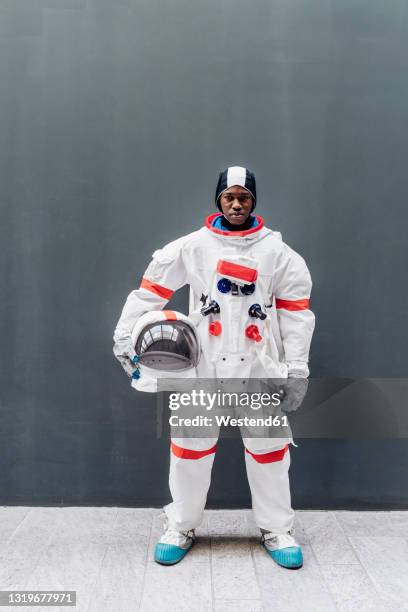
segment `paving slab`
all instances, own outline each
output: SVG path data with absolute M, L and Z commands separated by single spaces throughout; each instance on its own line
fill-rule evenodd
M 192 612 L 212 612 L 212 604 L 211 572 L 210 564 L 192 562 L 187 558 L 175 566 L 164 566 L 148 561 L 145 578 L 140 612 Z
M 378 593 L 375 588 L 374 584 L 370 579 L 365 569 L 360 565 L 339 565 L 327 565 L 321 568 L 325 580 L 329 588 L 335 602 L 337 609 L 341 612 L 387 612 L 387 609 L 381 600 Z
M 359 559 L 380 596 L 383 605 L 390 609 L 408 610 L 408 542 L 401 537 L 382 536 L 376 537 L 354 536 L 350 538 Z
M 325 581 L 320 567 L 310 545 L 305 543 L 302 547 L 304 556 L 304 564 L 302 568 L 295 570 L 289 570 L 278 566 L 267 553 L 263 547 L 254 542 L 253 555 L 255 563 L 257 579 L 260 587 L 263 603 L 266 610 L 272 609 L 278 612 L 336 612 L 336 607 L 332 595 Z
M 341 526 L 346 535 L 355 536 L 386 536 L 407 537 L 408 531 L 408 511 L 334 511 L 334 515 Z
M 336 612 L 408 612 L 408 512 L 302 511 L 296 513 L 295 521 L 296 537 L 304 551 L 304 568 L 293 571 L 278 567 L 260 544 L 260 533 L 250 510 L 205 510 L 203 524 L 196 530 L 197 542 L 182 562 L 169 568 L 153 562 L 154 545 L 163 531 L 163 511 L 156 508 L 58 508 L 0 507 L 0 585 L 0 589 L 77 590 L 77 612 L 180 612 L 188 611 L 201 612 Z M 52 607 L 23 607 L 28 612 L 49 612 Z
M 308 512 L 302 511 L 298 516 L 306 537 L 312 548 L 320 564 L 359 564 L 354 550 L 346 535 L 333 514 L 330 512 L 318 511 Z

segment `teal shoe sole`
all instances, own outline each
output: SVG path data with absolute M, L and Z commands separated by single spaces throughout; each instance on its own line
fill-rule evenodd
M 192 547 L 193 541 L 188 549 L 184 549 L 175 545 L 163 543 L 158 542 L 156 545 L 154 553 L 154 560 L 158 563 L 164 565 L 173 565 L 177 563 L 182 560 Z
M 289 547 L 272 551 L 268 550 L 265 546 L 266 551 L 277 564 L 285 568 L 290 569 L 300 569 L 303 565 L 303 558 L 302 551 L 300 546 L 293 547 Z

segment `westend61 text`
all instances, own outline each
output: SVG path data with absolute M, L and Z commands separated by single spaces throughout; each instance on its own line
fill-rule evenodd
M 247 416 L 240 418 L 231 417 L 227 415 L 216 415 L 213 419 L 213 417 L 198 415 L 194 417 L 183 418 L 173 414 L 169 419 L 170 426 L 175 427 L 179 427 L 183 426 L 190 427 L 210 427 L 214 425 L 214 423 L 218 426 L 249 427 L 288 427 L 289 425 L 288 419 L 286 415 L 280 416 L 270 416 L 262 418 L 249 417 Z

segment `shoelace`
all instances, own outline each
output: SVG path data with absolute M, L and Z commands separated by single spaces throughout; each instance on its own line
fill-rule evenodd
M 292 529 L 285 534 L 275 535 L 269 532 L 262 534 L 261 542 L 265 542 L 267 541 L 275 544 L 279 544 L 281 548 L 293 546 L 293 540 L 294 530 Z
M 190 538 L 194 539 L 195 535 L 194 529 L 186 531 L 179 531 L 172 529 L 166 528 L 168 524 L 164 523 L 165 532 L 161 538 L 162 542 L 172 544 L 176 543 L 176 545 L 181 542 L 179 540 L 183 537 L 187 539 Z

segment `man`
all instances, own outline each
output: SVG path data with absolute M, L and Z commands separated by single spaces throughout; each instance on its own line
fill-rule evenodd
M 176 290 L 186 284 L 190 285 L 189 313 L 203 313 L 196 327 L 201 341 L 202 353 L 196 369 L 197 377 L 254 379 L 258 377 L 287 379 L 287 389 L 290 395 L 291 379 L 306 379 L 309 374 L 308 363 L 309 349 L 314 327 L 314 316 L 308 305 L 312 284 L 308 269 L 302 257 L 283 242 L 279 233 L 266 228 L 261 216 L 252 214 L 256 204 L 256 185 L 254 173 L 245 168 L 233 165 L 220 173 L 214 201 L 220 212 L 207 216 L 205 227 L 178 239 L 155 251 L 139 288 L 129 294 L 114 333 L 114 353 L 130 376 L 134 375 L 137 358 L 131 339 L 132 330 L 141 316 L 148 311 L 161 310 Z M 246 469 L 251 490 L 254 518 L 262 533 L 261 542 L 270 556 L 282 567 L 297 568 L 302 566 L 303 560 L 301 548 L 294 538 L 294 512 L 291 506 L 288 471 L 290 463 L 289 446 L 283 438 L 244 438 Z M 180 561 L 190 549 L 194 541 L 194 530 L 201 523 L 210 481 L 217 438 L 172 438 L 170 454 L 170 489 L 173 501 L 164 507 L 166 517 L 165 532 L 156 545 L 155 561 L 169 565 Z

